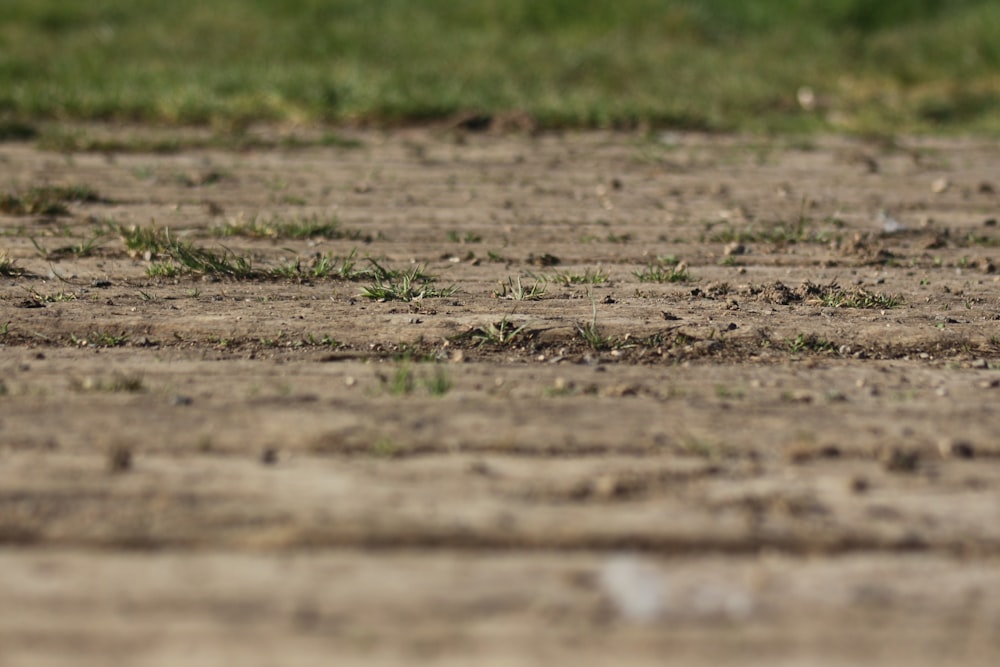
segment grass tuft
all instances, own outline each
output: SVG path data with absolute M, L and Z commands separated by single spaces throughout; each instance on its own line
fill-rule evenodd
M 505 299 L 511 299 L 517 301 L 535 301 L 540 300 L 544 297 L 545 291 L 545 279 L 537 280 L 529 286 L 523 286 L 520 276 L 516 278 L 508 277 L 506 283 L 501 281 L 498 288 L 493 291 L 494 298 Z
M 544 279 L 547 281 L 568 286 L 570 285 L 585 284 L 591 285 L 607 283 L 609 278 L 608 274 L 599 268 L 586 268 L 583 273 L 566 271 L 558 272 Z
M 691 279 L 686 262 L 680 261 L 674 257 L 661 257 L 654 263 L 649 264 L 646 268 L 634 273 L 640 282 L 665 283 L 687 282 Z
M 373 282 L 362 289 L 361 296 L 378 301 L 391 301 L 395 300 L 407 302 L 426 298 L 445 297 L 453 295 L 457 292 L 457 287 L 436 288 L 433 284 L 435 279 L 424 273 L 423 268 L 419 266 L 414 267 L 406 271 L 394 271 L 386 269 L 374 260 L 368 259 L 373 268 Z
M 346 230 L 341 227 L 339 221 L 334 217 L 323 218 L 315 216 L 288 218 L 276 216 L 267 219 L 258 217 L 248 220 L 234 220 L 214 229 L 213 234 L 222 237 L 239 236 L 253 238 L 282 239 L 303 239 L 322 238 L 330 240 L 346 239 L 360 241 L 371 241 L 370 237 L 357 230 Z
M 99 195 L 89 186 L 79 185 L 69 186 L 41 186 L 33 187 L 21 192 L 12 192 L 0 195 L 0 213 L 15 216 L 32 216 L 55 217 L 69 214 L 67 203 L 90 203 L 103 201 Z
M 472 339 L 477 341 L 477 345 L 484 345 L 488 344 L 498 347 L 506 347 L 513 343 L 526 329 L 526 325 L 516 326 L 505 316 L 499 323 L 490 323 L 473 331 L 471 335 Z
M 822 294 L 820 298 L 823 305 L 828 307 L 872 309 L 892 309 L 904 304 L 902 297 L 898 295 L 870 291 L 862 287 L 846 290 L 834 286 Z

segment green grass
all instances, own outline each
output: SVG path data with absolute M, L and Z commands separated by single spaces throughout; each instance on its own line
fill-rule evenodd
M 425 273 L 422 267 L 417 266 L 405 271 L 387 270 L 373 260 L 368 259 L 376 271 L 372 283 L 362 289 L 361 296 L 376 301 L 390 301 L 397 300 L 406 302 L 428 298 L 445 297 L 454 295 L 458 290 L 455 286 L 439 288 L 434 285 L 435 279 Z
M 609 350 L 620 346 L 621 342 L 617 339 L 604 334 L 598 325 L 597 320 L 597 303 L 591 294 L 592 313 L 592 317 L 590 321 L 581 323 L 577 325 L 577 333 L 580 339 L 589 347 L 595 351 Z
M 526 329 L 526 325 L 515 326 L 506 316 L 497 323 L 490 323 L 473 331 L 471 336 L 473 340 L 477 341 L 477 345 L 492 345 L 498 347 L 505 347 L 511 345 L 520 335 Z
M 815 336 L 817 335 L 800 333 L 793 339 L 788 339 L 785 341 L 789 349 L 792 353 L 813 352 L 819 353 L 824 352 L 833 352 L 835 349 L 835 344 L 828 340 Z
M 391 377 L 381 374 L 377 374 L 384 390 L 392 396 L 408 396 L 414 393 L 419 382 L 425 389 L 430 396 L 438 397 L 446 395 L 452 388 L 453 384 L 446 370 L 440 363 L 430 363 L 434 370 L 430 375 L 423 373 L 418 376 L 409 360 L 402 360 Z
M 77 202 L 89 203 L 102 201 L 99 195 L 92 189 L 87 186 L 73 185 L 75 186 L 36 186 L 23 191 L 0 194 L 0 213 L 13 216 L 33 216 L 54 217 L 70 214 L 66 203 Z
M 796 223 L 777 222 L 760 225 L 754 224 L 739 226 L 728 223 L 706 223 L 706 230 L 700 240 L 715 243 L 771 243 L 780 245 L 802 243 L 827 243 L 834 238 L 835 232 L 829 229 L 817 230 L 812 227 L 812 223 L 801 217 Z M 831 225 L 838 228 L 844 225 L 833 221 Z M 714 229 L 718 225 L 722 227 L 718 230 Z
M 506 283 L 501 281 L 498 288 L 493 291 L 493 297 L 500 299 L 511 299 L 517 301 L 535 301 L 540 300 L 544 297 L 545 291 L 545 280 L 536 280 L 529 286 L 523 285 L 520 277 L 515 278 L 508 276 Z
M 29 237 L 40 257 L 49 260 L 56 260 L 68 257 L 74 257 L 78 258 L 94 256 L 100 249 L 100 243 L 106 238 L 104 234 L 96 233 L 92 237 L 80 239 L 79 242 L 64 246 L 61 246 L 50 250 L 45 248 L 38 240 L 33 237 Z
M 333 240 L 345 239 L 358 240 L 365 240 L 365 235 L 360 231 L 343 229 L 335 217 L 310 216 L 294 217 L 273 216 L 269 218 L 257 217 L 247 220 L 241 219 L 233 220 L 213 229 L 215 236 L 225 237 L 236 236 L 252 238 L 285 239 L 302 239 L 321 238 Z
M 102 331 L 95 331 L 84 337 L 78 337 L 72 334 L 70 336 L 70 342 L 75 345 L 81 347 L 98 347 L 105 348 L 123 346 L 129 339 L 128 335 L 124 332 L 118 334 Z
M 146 273 L 151 277 L 170 278 L 185 275 L 209 275 L 240 280 L 259 279 L 282 279 L 297 280 L 332 279 L 352 281 L 372 280 L 390 283 L 394 280 L 403 280 L 406 272 L 390 271 L 369 258 L 367 267 L 358 267 L 357 253 L 354 249 L 346 257 L 337 257 L 331 254 L 317 254 L 305 260 L 300 257 L 277 267 L 256 267 L 250 254 L 238 254 L 223 247 L 219 252 L 178 239 L 168 228 L 131 226 L 109 223 L 108 228 L 119 235 L 129 255 L 150 261 Z M 273 234 L 277 238 L 298 238 L 340 234 L 341 230 L 335 221 L 320 221 L 316 219 L 288 220 L 276 218 L 269 222 L 252 222 L 229 232 L 229 235 L 267 236 Z M 411 283 L 433 282 L 418 269 L 409 279 Z
M 587 267 L 583 273 L 567 271 L 558 272 L 550 276 L 542 278 L 544 281 L 567 286 L 581 284 L 587 284 L 591 285 L 608 283 L 609 275 L 600 268 L 595 269 Z
M 385 270 L 370 259 L 371 267 L 357 267 L 357 250 L 352 250 L 346 257 L 338 257 L 331 254 L 317 254 L 305 261 L 298 257 L 293 261 L 270 270 L 269 275 L 273 277 L 297 280 L 332 279 L 351 281 L 367 280 L 383 274 Z
M 704 130 L 839 130 L 890 133 L 901 131 L 1000 131 L 1000 77 L 1000 4 L 988 0 L 671 0 L 480 0 L 476 2 L 368 0 L 238 0 L 155 2 L 151 0 L 6 0 L 0 7 L 0 139 L 29 139 L 36 136 L 35 120 L 97 120 L 210 125 L 232 131 L 254 121 L 396 123 L 433 119 L 464 111 L 488 112 L 526 111 L 544 127 L 644 125 Z M 68 147 L 86 142 L 67 134 L 60 141 Z M 814 102 L 796 91 L 809 86 Z
M 225 130 L 208 136 L 188 135 L 151 136 L 141 133 L 128 135 L 97 133 L 81 128 L 66 128 L 60 125 L 46 126 L 40 131 L 32 127 L 33 133 L 29 135 L 13 133 L 4 134 L 4 123 L 0 120 L 0 140 L 24 140 L 37 138 L 37 145 L 42 149 L 62 152 L 141 153 L 172 154 L 182 151 L 211 148 L 241 151 L 260 149 L 292 149 L 314 146 L 328 146 L 342 148 L 359 148 L 363 145 L 358 139 L 346 138 L 334 132 L 326 132 L 315 138 L 304 138 L 293 135 L 280 137 L 275 139 L 249 134 L 239 125 L 219 128 Z M 31 126 L 20 120 L 21 125 Z
M 823 305 L 828 307 L 874 309 L 891 309 L 903 305 L 904 301 L 899 295 L 871 291 L 861 287 L 846 290 L 834 287 L 824 292 L 820 297 Z
M 640 282 L 665 283 L 688 282 L 691 278 L 686 263 L 674 257 L 659 257 L 656 262 L 648 265 L 645 269 L 634 272 Z

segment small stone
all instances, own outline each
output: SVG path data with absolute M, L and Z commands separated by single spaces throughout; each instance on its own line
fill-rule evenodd
M 949 179 L 943 177 L 934 180 L 931 185 L 931 191 L 936 194 L 940 194 L 945 192 L 951 187 L 951 183 Z
M 600 475 L 594 482 L 591 489 L 594 496 L 601 499 L 611 499 L 619 494 L 619 482 L 617 478 L 610 474 Z
M 724 256 L 729 257 L 731 256 L 742 255 L 746 253 L 746 247 L 742 244 L 737 242 L 733 242 L 726 245 L 723 251 Z
M 971 459 L 975 457 L 975 451 L 973 445 L 968 441 L 959 439 L 945 438 L 938 443 L 938 448 L 940 453 L 943 458 L 952 458 Z
M 488 477 L 496 475 L 496 471 L 485 461 L 481 460 L 477 460 L 470 463 L 467 468 L 467 471 L 472 474 Z
M 125 445 L 116 445 L 109 450 L 108 455 L 108 470 L 112 473 L 122 473 L 132 469 L 132 452 L 131 448 Z

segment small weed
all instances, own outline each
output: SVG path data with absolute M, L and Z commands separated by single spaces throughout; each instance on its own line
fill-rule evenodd
M 369 259 L 374 268 L 374 279 L 372 283 L 362 289 L 361 296 L 374 300 L 381 301 L 399 300 L 408 302 L 425 298 L 446 297 L 457 293 L 457 287 L 437 288 L 433 286 L 434 279 L 424 273 L 422 267 L 417 266 L 407 271 L 399 272 L 386 270 L 373 260 Z
M 397 347 L 396 352 L 391 356 L 394 360 L 402 362 L 410 362 L 423 363 L 436 362 L 441 359 L 434 352 L 428 351 L 423 351 L 418 345 L 405 343 L 400 343 Z
M 73 301 L 77 300 L 77 294 L 70 292 L 62 291 L 50 294 L 42 294 L 33 288 L 28 290 L 28 291 L 32 300 L 42 303 L 57 303 Z
M 617 234 L 613 232 L 609 232 L 606 237 L 606 241 L 609 243 L 624 244 L 629 243 L 633 238 L 631 234 L 627 233 L 621 234 Z
M 686 436 L 679 444 L 681 451 L 685 454 L 712 460 L 723 458 L 727 455 L 728 449 L 724 443 L 714 443 L 707 440 L 693 436 Z
M 745 398 L 745 391 L 741 388 L 732 389 L 724 385 L 716 385 L 715 392 L 717 397 L 724 400 L 740 400 Z
M 262 337 L 258 340 L 262 346 L 266 348 L 273 348 L 278 347 L 281 343 L 285 335 L 284 330 L 279 330 L 278 334 L 272 338 Z
M 37 216 L 54 217 L 68 214 L 70 209 L 65 205 L 69 202 L 98 202 L 102 200 L 96 192 L 87 186 L 77 185 L 75 186 L 44 186 L 34 187 L 20 193 L 8 193 L 0 196 L 0 212 L 10 215 L 19 216 Z
M 447 233 L 447 237 L 450 242 L 468 244 L 479 243 L 483 240 L 482 236 L 473 232 L 467 232 L 461 236 L 456 230 L 452 230 Z
M 398 447 L 390 437 L 383 437 L 373 444 L 371 450 L 372 456 L 380 458 L 393 458 L 400 455 L 400 451 Z
M 526 329 L 526 325 L 517 327 L 505 316 L 499 323 L 491 323 L 483 327 L 480 327 L 473 332 L 471 337 L 481 345 L 489 344 L 500 347 L 505 347 L 509 345 Z
M 830 341 L 820 338 L 812 334 L 806 334 L 800 333 L 793 339 L 787 339 L 786 342 L 791 353 L 814 352 L 818 353 L 831 352 L 835 350 L 835 344 Z
M 9 334 L 10 321 L 0 324 L 0 338 L 4 338 Z
M 146 227 L 117 225 L 112 228 L 120 235 L 129 255 L 133 257 L 142 257 L 149 259 L 163 252 L 170 242 L 169 231 L 164 229 L 160 229 L 155 226 Z
M 423 383 L 428 392 L 432 396 L 442 396 L 448 393 L 451 389 L 453 384 L 444 367 L 439 364 L 435 366 L 433 375 L 424 378 Z
M 305 341 L 308 345 L 316 347 L 326 347 L 333 351 L 338 348 L 343 344 L 327 334 L 321 337 L 323 338 L 317 338 L 311 334 L 309 334 Z
M 872 309 L 889 309 L 897 307 L 904 303 L 903 299 L 898 295 L 873 292 L 861 287 L 857 287 L 851 290 L 846 290 L 833 286 L 823 293 L 820 298 L 823 305 L 828 307 Z
M 686 282 L 691 279 L 686 263 L 678 260 L 674 257 L 666 257 L 662 258 L 658 258 L 656 263 L 649 264 L 645 270 L 637 271 L 634 273 L 640 282 L 667 283 Z
M 155 262 L 148 265 L 146 272 L 149 277 L 170 278 L 177 277 L 183 273 L 181 267 L 168 262 Z
M 252 264 L 252 260 L 249 256 L 237 255 L 224 247 L 222 253 L 217 253 L 210 250 L 172 239 L 165 250 L 166 254 L 187 273 L 210 275 L 239 279 L 247 279 L 263 276 L 262 272 L 255 270 Z
M 803 198 L 800 214 L 794 223 L 778 222 L 762 227 L 757 227 L 752 224 L 742 229 L 728 222 L 724 223 L 721 231 L 713 232 L 713 228 L 720 223 L 709 222 L 705 224 L 706 229 L 700 240 L 715 243 L 771 243 L 779 245 L 801 243 L 827 243 L 834 239 L 834 234 L 828 231 L 819 232 L 811 228 L 813 224 L 805 215 L 807 203 Z M 839 229 L 844 223 L 836 218 L 828 218 L 826 223 Z
M 23 275 L 24 271 L 21 267 L 17 266 L 16 260 L 12 259 L 6 252 L 0 252 L 0 276 L 11 277 L 17 277 Z
M 514 278 L 508 277 L 506 283 L 501 282 L 498 289 L 493 291 L 494 298 L 511 299 L 517 301 L 534 301 L 543 299 L 545 291 L 545 280 L 536 280 L 531 286 L 527 287 L 523 286 L 520 277 Z
M 145 390 L 142 375 L 132 374 L 114 373 L 108 378 L 87 377 L 82 380 L 74 379 L 70 381 L 70 387 L 76 391 L 87 392 L 130 393 L 137 393 Z
M 592 319 L 588 322 L 578 325 L 577 330 L 580 337 L 591 349 L 598 351 L 612 349 L 618 345 L 618 341 L 610 337 L 604 335 L 600 330 L 597 324 L 597 307 L 596 300 L 592 298 Z
M 123 346 L 128 340 L 128 336 L 123 332 L 120 334 L 115 334 L 99 331 L 94 331 L 84 338 L 79 338 L 70 333 L 70 340 L 72 344 L 82 347 L 101 347 L 106 348 Z
M 1000 246 L 1000 238 L 987 235 L 978 235 L 972 232 L 970 232 L 966 237 L 959 242 L 959 245 L 969 246 L 992 247 Z
M 408 395 L 412 393 L 415 387 L 414 373 L 408 363 L 401 363 L 398 367 L 388 387 L 391 394 L 395 396 Z
M 213 230 L 214 234 L 222 237 L 239 236 L 253 238 L 284 239 L 300 239 L 321 238 L 334 240 L 345 239 L 364 241 L 372 240 L 358 230 L 343 230 L 335 217 L 323 218 L 314 215 L 288 219 L 278 216 L 267 219 L 259 218 L 231 221 Z
M 554 398 L 574 395 L 578 393 L 578 389 L 575 382 L 568 381 L 561 377 L 556 379 L 552 385 L 543 389 L 542 392 L 543 396 Z
M 381 267 L 366 269 L 357 269 L 356 250 L 352 250 L 346 257 L 335 257 L 330 254 L 316 254 L 307 262 L 303 262 L 300 257 L 287 264 L 271 270 L 268 275 L 277 278 L 294 279 L 298 280 L 330 278 L 351 281 L 369 279 L 387 273 Z
M 168 229 L 129 227 L 120 226 L 114 227 L 121 237 L 130 255 L 134 257 L 142 257 L 147 260 L 162 258 L 170 261 L 151 264 L 147 269 L 147 274 L 151 277 L 173 277 L 183 274 L 202 274 L 237 279 L 247 279 L 272 277 L 269 272 L 255 269 L 251 257 L 234 253 L 223 247 L 223 252 L 217 252 L 182 241 L 171 235 Z
M 89 257 L 96 253 L 99 248 L 99 243 L 107 237 L 102 234 L 96 234 L 88 239 L 81 239 L 79 243 L 64 246 L 51 250 L 45 249 L 34 237 L 30 237 L 31 242 L 40 256 L 47 260 L 55 260 L 67 257 L 74 257 L 78 258 Z
M 602 284 L 608 282 L 608 274 L 603 271 L 599 268 L 595 269 L 588 268 L 582 273 L 574 273 L 566 271 L 557 273 L 545 280 L 568 286 L 576 284 Z

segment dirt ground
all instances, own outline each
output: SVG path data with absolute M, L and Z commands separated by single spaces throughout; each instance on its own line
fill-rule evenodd
M 804 140 L 598 133 L 528 136 L 427 129 L 355 133 L 339 145 L 183 149 L 178 152 L 44 152 L 24 143 L 1 145 L 0 344 L 0 665 L 98 665 L 525 664 L 996 665 L 1000 659 L 1000 303 L 997 273 L 1000 146 L 981 140 Z M 135 228 L 254 267 L 243 275 L 186 268 L 163 248 L 129 249 L 124 240 Z M 406 300 L 365 298 L 379 276 L 397 287 L 415 269 L 433 277 Z M 43 186 L 76 186 L 61 212 L 23 206 Z M 294 225 L 332 222 L 325 235 L 295 239 Z M 129 143 L 148 131 L 89 128 Z M 517 280 L 541 298 L 517 300 Z

